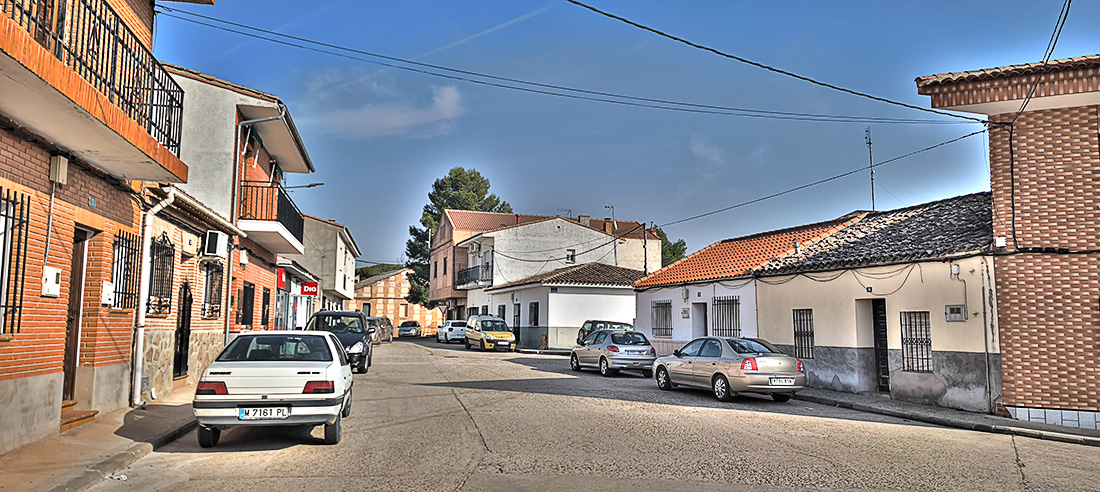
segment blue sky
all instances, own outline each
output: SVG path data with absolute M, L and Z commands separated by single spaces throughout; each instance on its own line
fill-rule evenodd
M 290 175 L 288 186 L 324 181 L 322 187 L 294 190 L 293 198 L 303 211 L 348 224 L 368 261 L 395 262 L 402 258 L 409 225 L 417 224 L 431 184 L 454 166 L 475 168 L 492 181 L 492 190 L 522 214 L 611 216 L 605 205 L 613 204 L 616 218 L 662 224 L 760 197 L 868 165 L 863 123 L 821 123 L 684 113 L 530 94 L 435 77 L 294 48 L 211 29 L 161 15 L 156 24 L 155 54 L 157 58 L 281 96 L 287 102 L 318 171 L 313 176 Z M 389 56 L 530 81 L 651 98 L 767 110 L 897 118 L 946 119 L 821 88 L 685 46 L 559 0 L 431 1 L 316 0 L 305 13 L 300 0 L 225 0 L 211 7 L 168 2 L 171 8 Z M 917 76 L 1040 61 L 1058 16 L 1061 1 L 777 2 L 590 0 L 593 6 L 711 47 L 823 81 L 928 108 L 929 99 L 916 93 Z M 721 239 L 830 219 L 871 205 L 868 174 L 861 173 L 788 195 L 665 228 L 670 237 L 686 239 L 689 253 Z M 883 210 L 989 189 L 987 139 L 975 137 L 876 169 L 876 206 Z M 871 124 L 876 163 L 981 129 L 979 124 L 919 125 Z M 1074 3 L 1053 58 L 1063 58 L 1100 53 L 1100 3 Z

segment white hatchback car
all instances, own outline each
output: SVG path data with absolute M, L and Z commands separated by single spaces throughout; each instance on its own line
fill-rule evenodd
M 465 339 L 466 327 L 466 322 L 461 320 L 454 320 L 450 321 L 445 321 L 443 325 L 437 330 L 437 342 L 442 343 L 449 343 L 454 340 L 458 340 L 461 341 Z
M 199 424 L 198 440 L 201 447 L 211 447 L 217 445 L 221 430 L 229 427 L 246 425 L 255 426 L 324 425 L 325 444 L 338 444 L 341 436 L 341 418 L 350 415 L 353 379 L 351 367 L 342 345 L 333 333 L 313 331 L 264 331 L 240 335 L 227 346 L 204 372 L 198 384 L 192 408 Z

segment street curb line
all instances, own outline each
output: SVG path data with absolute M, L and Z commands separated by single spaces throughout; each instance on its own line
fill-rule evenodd
M 49 492 L 74 492 L 84 490 L 104 480 L 160 447 L 177 439 L 197 427 L 197 421 L 193 419 L 175 429 L 154 438 L 149 442 L 140 442 L 132 445 L 124 451 L 118 454 L 107 458 L 89 467 L 78 475 L 57 486 L 51 488 Z
M 516 349 L 516 353 L 533 354 L 552 355 L 565 356 L 569 356 L 572 351 L 552 350 L 528 349 Z
M 793 398 L 800 400 L 859 411 L 868 413 L 872 413 L 949 427 L 982 432 L 1013 435 L 1037 439 L 1062 442 L 1066 443 L 1100 447 L 1100 438 L 1010 426 L 970 422 L 948 418 L 922 415 L 888 409 L 879 408 L 857 403 L 853 403 L 806 395 L 796 393 Z

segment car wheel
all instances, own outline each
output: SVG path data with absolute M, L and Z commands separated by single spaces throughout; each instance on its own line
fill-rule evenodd
M 653 376 L 653 371 L 649 369 L 643 369 L 641 372 L 644 378 L 652 378 Z
M 606 358 L 601 358 L 599 364 L 599 370 L 601 375 L 605 377 L 609 377 L 617 373 L 619 370 L 610 368 L 609 364 Z
M 714 396 L 720 401 L 727 402 L 733 400 L 733 394 L 730 389 L 729 383 L 725 376 L 721 375 L 717 375 L 714 379 L 712 385 Z
M 350 390 L 348 395 L 347 402 L 341 414 L 342 418 L 346 418 L 350 416 L 352 408 L 352 398 Z
M 656 369 L 656 381 L 659 389 L 664 390 L 670 390 L 674 387 L 672 386 L 667 370 L 663 366 Z
M 480 348 L 483 350 L 487 350 L 487 345 L 485 340 L 483 338 L 480 342 Z
M 357 372 L 362 373 L 367 373 L 368 357 L 361 357 L 358 363 L 356 368 Z
M 199 445 L 203 448 L 210 448 L 216 446 L 220 437 L 220 430 L 216 428 L 204 426 L 200 426 L 197 432 Z
M 464 339 L 464 343 L 465 347 L 467 350 L 471 349 L 471 345 L 469 339 Z
M 324 425 L 324 442 L 329 445 L 338 444 L 341 438 L 341 424 L 342 418 L 337 417 L 334 423 Z
M 782 403 L 786 402 L 790 400 L 792 395 L 788 394 L 778 393 L 774 393 L 771 395 L 774 401 Z
M 572 354 L 570 358 L 570 366 L 573 371 L 581 371 L 581 367 L 579 361 L 579 359 L 576 354 Z

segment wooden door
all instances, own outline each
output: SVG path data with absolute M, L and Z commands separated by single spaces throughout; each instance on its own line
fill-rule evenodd
M 63 400 L 74 400 L 74 393 L 76 370 L 78 363 L 81 326 L 81 320 L 86 249 L 89 232 L 77 229 L 74 234 L 72 258 L 69 283 L 69 292 L 64 356 L 63 363 Z

